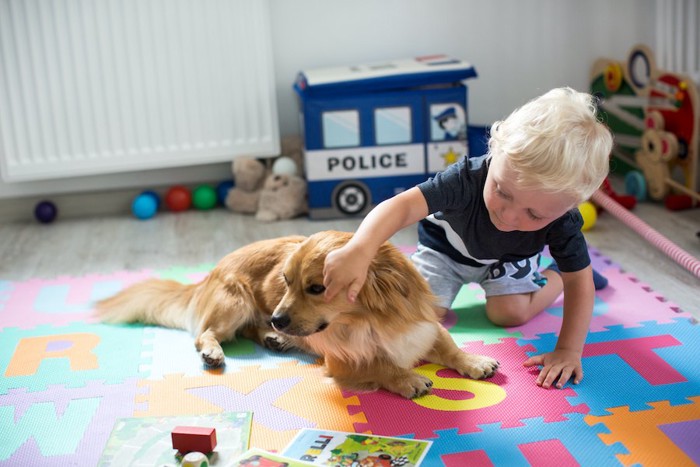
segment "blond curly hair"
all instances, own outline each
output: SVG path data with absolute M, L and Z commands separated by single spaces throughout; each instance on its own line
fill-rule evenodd
M 566 87 L 554 89 L 530 101 L 510 114 L 505 120 L 497 122 L 492 126 L 488 147 L 490 158 L 506 157 L 510 167 L 518 174 L 518 179 L 513 181 L 522 189 L 536 189 L 551 193 L 561 193 L 571 197 L 578 204 L 588 199 L 603 182 L 609 171 L 609 157 L 613 142 L 611 132 L 598 118 L 595 96 Z

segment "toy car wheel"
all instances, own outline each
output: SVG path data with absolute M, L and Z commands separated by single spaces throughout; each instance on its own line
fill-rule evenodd
M 355 183 L 350 183 L 341 187 L 337 192 L 334 198 L 334 203 L 337 209 L 342 213 L 346 215 L 354 215 L 363 211 L 369 203 L 369 195 L 367 190 L 359 184 Z
M 641 172 L 633 170 L 627 173 L 625 177 L 625 190 L 626 194 L 632 195 L 640 202 L 645 200 L 647 195 L 647 187 L 646 180 Z

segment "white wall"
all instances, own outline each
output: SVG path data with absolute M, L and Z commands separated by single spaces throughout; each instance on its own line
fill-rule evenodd
M 297 132 L 296 106 L 290 86 L 297 71 L 301 69 L 415 56 L 424 54 L 445 53 L 471 62 L 479 74 L 478 78 L 469 80 L 471 123 L 486 124 L 504 117 L 517 106 L 553 87 L 568 85 L 583 91 L 588 88 L 589 70 L 595 59 L 604 56 L 624 60 L 630 48 L 639 41 L 653 46 L 655 0 L 381 0 L 293 0 L 272 0 L 272 28 L 280 114 L 281 134 Z
M 297 104 L 291 86 L 297 72 L 301 69 L 367 62 L 437 53 L 445 53 L 472 62 L 480 76 L 469 81 L 471 124 L 487 124 L 504 117 L 515 107 L 553 87 L 568 85 L 583 91 L 588 88 L 589 69 L 595 59 L 603 56 L 624 60 L 629 49 L 636 43 L 654 44 L 654 0 L 292 0 L 270 0 L 274 59 L 281 135 L 298 134 Z M 7 198 L 128 187 L 146 188 L 175 183 L 193 183 L 230 178 L 229 164 L 216 164 L 208 166 L 25 183 L 0 183 L 0 198 Z

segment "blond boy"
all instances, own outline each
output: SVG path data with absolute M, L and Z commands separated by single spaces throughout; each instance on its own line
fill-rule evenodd
M 558 88 L 532 100 L 492 126 L 488 154 L 482 157 L 464 158 L 429 180 L 381 203 L 368 214 L 349 243 L 327 255 L 324 271 L 325 296 L 328 300 L 346 288 L 348 300 L 354 301 L 365 280 L 368 268 L 380 245 L 401 229 L 419 221 L 419 245 L 412 259 L 446 309 L 450 306 L 463 283 L 478 282 L 486 292 L 486 315 L 498 326 L 517 326 L 528 321 L 547 307 L 564 291 L 563 320 L 556 347 L 550 352 L 528 358 L 523 365 L 542 367 L 535 383 L 544 387 L 562 387 L 571 377 L 576 385 L 583 377 L 581 358 L 594 304 L 594 277 L 585 240 L 580 229 L 583 221 L 576 206 L 589 198 L 607 176 L 612 140 L 610 132 L 597 118 L 595 100 L 591 95 L 568 88 Z M 547 245 L 557 267 L 538 272 L 539 255 Z M 604 287 L 605 278 L 596 276 Z

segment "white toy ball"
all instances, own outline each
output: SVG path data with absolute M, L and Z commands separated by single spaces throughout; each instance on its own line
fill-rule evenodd
M 297 175 L 297 165 L 295 161 L 291 158 L 286 156 L 281 156 L 275 160 L 272 166 L 272 173 L 282 175 L 284 174 L 289 175 Z

